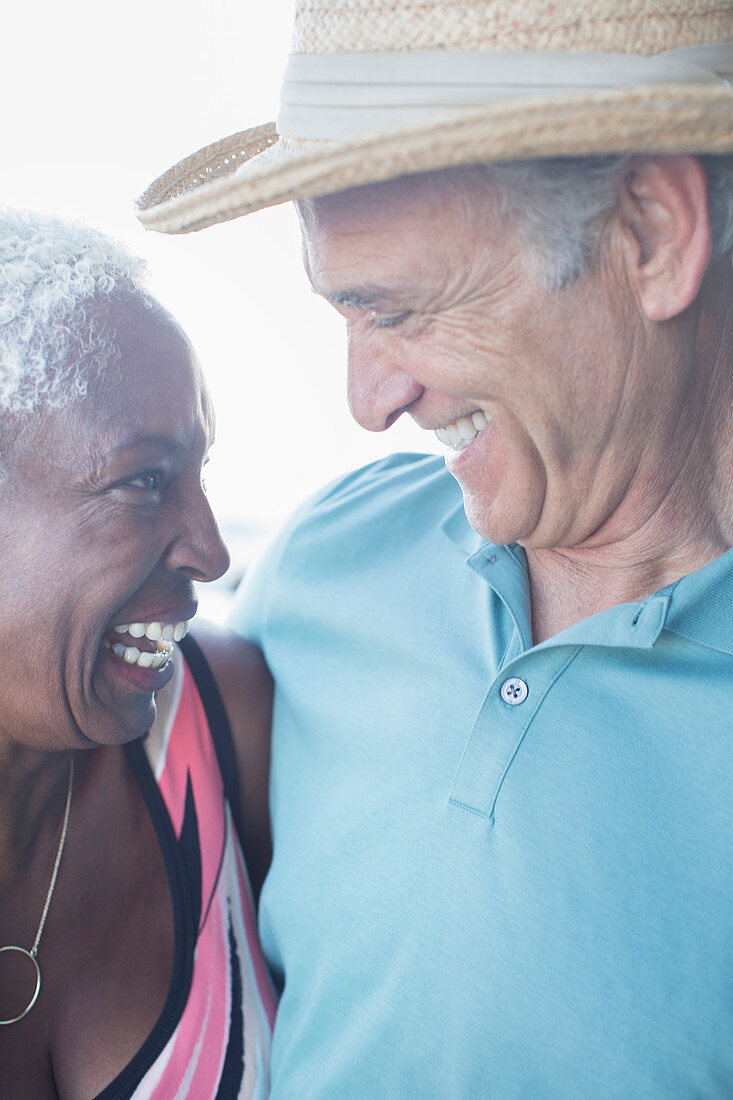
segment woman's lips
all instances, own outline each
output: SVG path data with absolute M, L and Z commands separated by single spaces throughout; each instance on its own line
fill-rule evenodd
M 145 658 L 157 657 L 156 664 L 142 665 L 138 659 L 129 660 L 124 657 L 124 653 L 128 647 L 122 647 L 122 655 L 114 651 L 105 637 L 99 659 L 106 668 L 114 673 L 115 679 L 125 681 L 139 692 L 154 693 L 161 690 L 174 674 L 175 663 L 172 658 L 174 643 L 163 643 L 166 647 L 170 646 L 171 651 L 154 655 L 145 651 Z

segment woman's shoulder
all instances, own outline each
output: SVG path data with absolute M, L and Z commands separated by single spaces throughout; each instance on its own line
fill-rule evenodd
M 197 621 L 191 632 L 191 637 L 203 655 L 217 686 L 228 720 L 238 775 L 242 824 L 242 844 L 253 889 L 257 895 L 269 863 L 271 850 L 268 797 L 270 750 L 270 730 L 272 703 L 272 679 L 260 650 L 253 644 L 227 628 L 205 621 Z
M 256 716 L 256 712 L 266 703 L 268 711 L 272 693 L 272 680 L 263 656 L 257 646 L 225 626 L 204 620 L 196 622 L 191 631 L 191 636 L 202 652 L 212 672 L 234 730 L 233 718 L 237 719 L 237 724 L 246 723 L 248 715 Z

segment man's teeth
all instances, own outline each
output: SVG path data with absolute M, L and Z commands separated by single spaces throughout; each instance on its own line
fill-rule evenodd
M 459 449 L 471 442 L 489 423 L 489 419 L 480 409 L 469 416 L 463 417 L 441 428 L 436 429 L 434 433 L 440 442 L 455 449 Z
M 113 626 L 113 632 L 120 634 L 128 634 L 135 639 L 145 637 L 152 641 L 181 641 L 189 631 L 189 621 L 183 621 L 173 624 L 166 624 L 157 622 L 124 624 Z

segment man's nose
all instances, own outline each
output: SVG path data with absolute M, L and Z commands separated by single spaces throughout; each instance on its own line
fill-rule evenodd
M 424 387 L 406 372 L 400 362 L 399 343 L 390 338 L 388 334 L 366 337 L 360 333 L 350 332 L 348 339 L 347 362 L 347 387 L 348 403 L 351 414 L 360 425 L 370 431 L 379 432 L 388 429 L 424 392 Z

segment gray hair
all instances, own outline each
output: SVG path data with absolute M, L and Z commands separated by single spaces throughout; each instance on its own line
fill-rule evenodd
M 517 161 L 449 170 L 456 173 L 459 183 L 483 183 L 500 196 L 506 210 L 514 216 L 533 255 L 538 272 L 548 289 L 557 289 L 571 283 L 588 270 L 597 254 L 605 219 L 614 208 L 623 179 L 638 158 L 631 156 L 596 157 Z M 699 157 L 706 173 L 714 259 L 724 256 L 733 250 L 733 156 L 712 155 Z
M 59 409 L 85 394 L 92 379 L 121 356 L 109 307 L 112 294 L 146 298 L 142 282 L 144 261 L 131 255 L 122 245 L 80 223 L 64 221 L 32 213 L 8 210 L 0 212 L 0 415 L 30 413 L 44 407 Z

